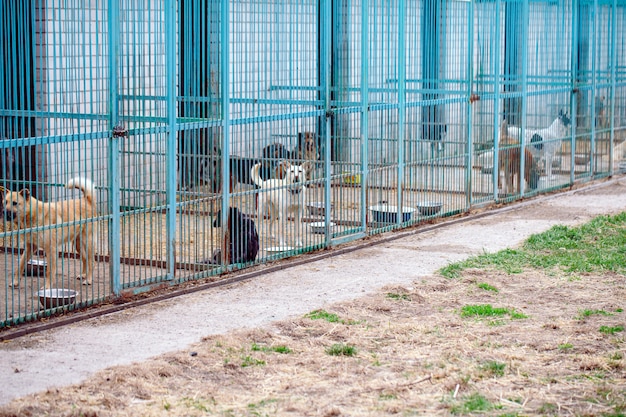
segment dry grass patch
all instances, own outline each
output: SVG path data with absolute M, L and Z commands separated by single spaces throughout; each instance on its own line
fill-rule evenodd
M 278 323 L 267 329 L 244 330 L 206 338 L 189 349 L 132 366 L 109 368 L 84 383 L 18 399 L 0 411 L 0 416 L 207 416 L 308 416 L 465 415 L 523 416 L 534 415 L 620 416 L 626 413 L 624 332 L 602 333 L 600 326 L 615 327 L 624 323 L 623 302 L 626 298 L 625 279 L 619 274 L 585 275 L 573 281 L 532 271 L 513 276 L 493 270 L 467 270 L 455 281 L 435 275 L 414 283 L 412 288 L 388 287 L 373 295 Z M 463 305 L 487 305 L 522 312 L 527 318 L 512 319 L 508 316 L 496 322 L 478 317 L 462 317 Z M 354 347 L 350 354 L 328 354 L 332 346 Z M 499 291 L 486 291 L 476 284 L 485 283 Z M 584 311 L 606 311 L 607 314 L 580 315 Z

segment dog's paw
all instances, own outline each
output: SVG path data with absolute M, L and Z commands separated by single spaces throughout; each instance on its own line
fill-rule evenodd
M 91 280 L 81 275 L 82 276 L 77 276 L 76 279 L 82 281 L 82 284 L 85 285 L 91 285 Z

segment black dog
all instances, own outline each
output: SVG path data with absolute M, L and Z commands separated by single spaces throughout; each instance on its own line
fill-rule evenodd
M 282 144 L 276 143 L 272 143 L 263 149 L 261 159 L 244 157 L 234 155 L 229 158 L 229 191 L 232 193 L 238 183 L 256 186 L 252 180 L 250 174 L 252 168 L 256 163 L 261 163 L 260 176 L 265 180 L 274 177 L 280 161 L 290 158 L 290 153 Z M 221 193 L 222 178 L 221 153 L 217 149 L 212 154 L 205 156 L 201 162 L 201 175 L 203 182 L 209 185 L 212 193 Z
M 222 246 L 228 249 L 228 255 L 227 264 L 233 264 L 251 262 L 255 261 L 259 248 L 259 238 L 254 221 L 244 215 L 235 207 L 229 207 L 228 218 L 228 230 L 226 236 L 226 244 Z M 213 254 L 212 258 L 205 263 L 214 264 L 222 264 L 222 250 L 218 249 Z M 222 227 L 220 210 L 215 219 L 213 225 L 215 227 Z

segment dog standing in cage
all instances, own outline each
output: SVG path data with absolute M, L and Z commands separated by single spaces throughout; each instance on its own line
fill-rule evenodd
M 508 193 L 520 192 L 522 179 L 521 170 L 521 157 L 522 155 L 520 141 L 509 135 L 508 130 L 508 124 L 505 118 L 502 123 L 500 129 L 498 160 L 498 188 Z M 523 176 L 529 188 L 533 190 L 537 188 L 540 175 L 540 170 L 536 163 L 532 153 L 526 146 L 524 152 L 525 163 Z M 504 188 L 502 188 L 500 172 L 503 174 L 505 182 Z
M 294 242 L 296 246 L 303 246 L 301 238 L 302 234 L 301 227 L 301 220 L 303 216 L 305 201 L 305 189 L 304 182 L 306 177 L 306 173 L 303 167 L 299 165 L 289 165 L 285 173 L 284 178 L 275 178 L 267 180 L 263 180 L 260 175 L 261 164 L 256 164 L 251 171 L 252 178 L 256 185 L 261 189 L 259 195 L 257 213 L 259 220 L 269 215 L 270 223 L 270 230 L 273 237 L 277 236 L 280 246 L 285 246 L 284 230 L 289 214 L 293 214 L 295 223 L 294 238 Z M 275 233 L 276 225 L 278 225 L 279 230 L 277 234 Z
M 552 178 L 552 170 L 554 157 L 561 147 L 561 140 L 566 137 L 571 121 L 566 112 L 559 110 L 559 114 L 554 120 L 549 127 L 541 129 L 527 129 L 525 132 L 526 143 L 534 145 L 532 149 L 534 156 L 542 160 L 545 165 L 545 171 L 548 178 Z M 517 140 L 521 140 L 521 128 L 516 126 L 508 126 L 508 135 Z
M 19 261 L 19 266 L 13 278 L 11 287 L 19 287 L 21 275 L 25 273 L 27 263 L 38 248 L 42 248 L 45 252 L 47 264 L 44 288 L 50 288 L 52 284 L 52 279 L 57 270 L 58 249 L 63 245 L 71 243 L 79 256 L 82 266 L 82 274 L 76 279 L 81 279 L 85 285 L 91 285 L 94 268 L 95 256 L 96 226 L 93 222 L 80 222 L 97 216 L 95 190 L 94 184 L 86 178 L 77 177 L 69 181 L 65 187 L 69 189 L 80 189 L 84 195 L 80 198 L 48 203 L 40 201 L 33 197 L 28 189 L 23 189 L 18 192 L 4 190 L 4 216 L 7 221 L 13 222 L 20 230 L 47 227 L 42 230 L 28 231 L 24 236 L 25 243 L 24 250 Z M 68 223 L 61 226 L 53 227 L 64 223 Z

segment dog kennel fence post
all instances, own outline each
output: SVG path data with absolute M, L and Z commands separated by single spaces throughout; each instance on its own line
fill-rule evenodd
M 168 134 L 166 148 L 166 207 L 166 269 L 167 280 L 172 280 L 175 276 L 176 211 L 176 159 L 177 129 L 176 114 L 177 110 L 176 101 L 176 46 L 175 42 L 176 36 L 176 5 L 174 0 L 166 0 L 164 9 L 165 13 L 165 28 L 166 32 L 165 41 L 166 54 L 167 116 Z
M 362 230 L 367 230 L 367 212 L 368 202 L 369 172 L 368 168 L 369 162 L 368 158 L 369 154 L 369 61 L 369 0 L 362 0 L 361 5 L 361 17 L 362 21 L 361 30 L 361 129 L 361 168 L 362 172 L 361 181 L 361 224 Z
M 119 138 L 123 136 L 124 127 L 119 124 L 119 107 L 118 76 L 119 54 L 119 1 L 109 0 L 108 5 L 109 12 L 108 16 L 109 52 L 108 60 L 109 66 L 109 83 L 110 127 L 112 132 L 108 147 L 109 191 L 109 254 L 109 271 L 111 283 L 111 290 L 116 297 L 121 293 L 120 260 L 121 247 L 120 205 Z
M 398 70 L 398 88 L 397 92 L 398 106 L 398 117 L 397 160 L 398 165 L 397 174 L 398 178 L 397 183 L 397 205 L 398 209 L 397 220 L 398 225 L 404 220 L 403 216 L 404 208 L 403 198 L 404 186 L 404 140 L 406 116 L 406 48 L 405 44 L 406 40 L 406 9 L 405 0 L 399 0 L 398 5 L 398 23 L 399 27 L 398 32 L 398 58 L 397 62 Z
M 609 127 L 610 131 L 609 144 L 609 175 L 614 175 L 614 156 L 615 130 L 614 120 L 615 104 L 616 76 L 616 71 L 617 61 L 616 57 L 617 33 L 616 26 L 617 0 L 613 0 L 611 14 L 611 29 L 610 58 L 611 77 L 609 97 Z
M 221 85 L 222 127 L 222 156 L 221 160 L 222 182 L 221 221 L 222 226 L 222 242 L 226 242 L 228 238 L 227 234 L 229 227 L 228 220 L 230 192 L 230 132 L 230 109 L 229 105 L 230 101 L 230 63 L 229 56 L 230 52 L 229 43 L 229 0 L 222 0 L 221 5 L 221 37 L 222 41 L 221 46 Z M 222 265 L 228 265 L 229 260 L 227 254 L 222 253 Z

